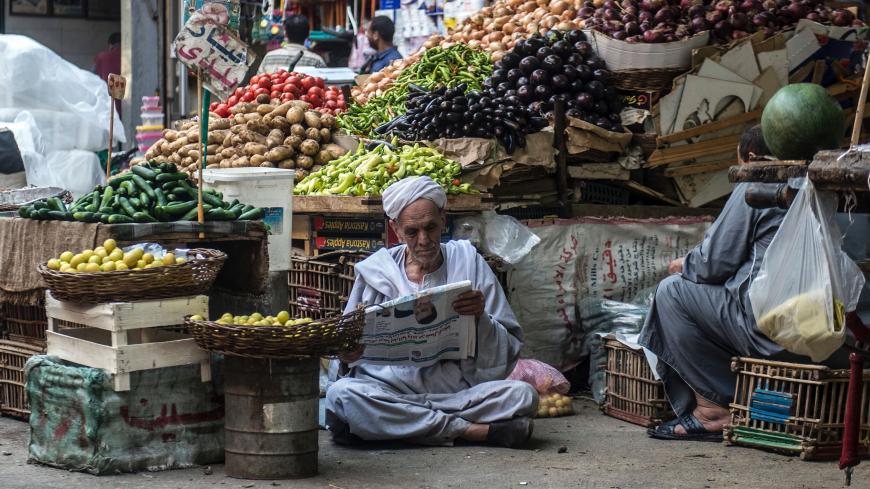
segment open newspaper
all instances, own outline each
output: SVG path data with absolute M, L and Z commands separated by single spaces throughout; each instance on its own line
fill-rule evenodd
M 423 290 L 413 295 L 404 296 L 366 309 L 366 322 L 361 340 L 365 346 L 363 355 L 357 363 L 427 366 L 442 360 L 461 360 L 473 355 L 476 345 L 475 323 L 472 316 L 461 316 L 454 311 L 453 303 L 459 295 L 472 289 L 469 280 Z

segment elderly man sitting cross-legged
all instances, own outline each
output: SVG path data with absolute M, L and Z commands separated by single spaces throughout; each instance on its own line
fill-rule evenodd
M 514 447 L 522 446 L 532 434 L 532 416 L 539 402 L 535 388 L 525 382 L 504 380 L 515 366 L 521 346 L 522 332 L 496 278 L 484 260 L 468 241 L 452 241 L 441 245 L 440 238 L 446 224 L 444 208 L 447 198 L 444 190 L 428 177 L 409 177 L 390 186 L 383 194 L 383 204 L 392 228 L 404 244 L 390 249 L 382 249 L 356 266 L 356 281 L 345 311 L 353 311 L 359 304 L 374 305 L 428 288 L 468 280 L 473 289 L 461 295 L 453 305 L 457 313 L 476 317 L 477 351 L 473 357 L 463 360 L 444 360 L 428 367 L 357 364 L 327 390 L 327 423 L 338 443 L 360 440 L 404 440 L 414 443 L 434 445 L 450 444 L 457 439 Z M 361 352 L 344 360 L 350 362 L 360 358 Z

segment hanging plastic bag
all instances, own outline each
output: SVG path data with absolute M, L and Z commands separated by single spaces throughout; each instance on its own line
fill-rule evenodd
M 484 252 L 497 256 L 509 264 L 516 264 L 526 256 L 541 240 L 527 227 L 511 216 L 501 215 L 488 211 L 476 216 L 468 217 L 457 220 L 453 235 L 453 239 L 467 239 Z
M 750 286 L 749 295 L 756 321 L 761 332 L 792 353 L 808 356 L 816 363 L 825 360 L 842 345 L 845 337 L 845 314 L 855 309 L 865 280 L 858 267 L 843 251 L 840 231 L 835 221 L 837 199 L 835 195 L 816 191 L 811 182 L 804 180 L 796 197 L 768 248 L 758 274 Z

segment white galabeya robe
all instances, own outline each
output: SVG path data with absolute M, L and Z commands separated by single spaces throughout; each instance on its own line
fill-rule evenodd
M 359 304 L 377 304 L 432 287 L 469 280 L 473 289 L 481 291 L 485 298 L 485 311 L 477 324 L 477 351 L 473 358 L 462 360 L 446 360 L 427 367 L 405 366 L 357 365 L 328 388 L 327 395 L 327 423 L 333 432 L 348 432 L 365 440 L 404 440 L 425 444 L 449 444 L 473 423 L 485 423 L 532 415 L 537 407 L 538 397 L 533 387 L 525 382 L 505 380 L 516 364 L 522 343 L 522 331 L 495 276 L 485 261 L 468 241 L 452 241 L 441 245 L 444 262 L 439 269 L 425 276 L 421 284 L 414 284 L 407 277 L 404 267 L 406 246 L 380 250 L 356 266 L 356 280 L 345 310 L 350 312 Z

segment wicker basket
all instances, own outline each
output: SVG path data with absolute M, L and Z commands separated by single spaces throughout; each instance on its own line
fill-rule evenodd
M 835 460 L 840 456 L 844 427 L 845 408 L 849 379 L 849 370 L 835 370 L 822 366 L 779 362 L 740 357 L 732 360 L 732 370 L 738 374 L 734 400 L 731 404 L 731 422 L 724 430 L 725 440 L 731 444 L 760 448 L 790 454 L 798 454 L 803 460 Z M 859 454 L 867 457 L 870 441 L 870 370 L 864 370 L 862 390 L 859 394 L 861 402 Z
M 615 71 L 611 72 L 611 80 L 613 85 L 617 88 L 624 90 L 654 92 L 665 91 L 670 90 L 674 79 L 689 70 L 682 68 L 664 68 L 660 69 L 632 69 Z
M 666 399 L 662 382 L 655 379 L 644 355 L 641 351 L 630 348 L 618 341 L 610 339 L 605 342 L 607 353 L 605 400 L 600 409 L 607 415 L 645 427 L 653 427 L 674 416 Z
M 25 394 L 25 377 L 24 366 L 27 360 L 32 356 L 44 353 L 45 349 L 31 344 L 5 340 L 0 340 L 0 412 L 4 415 L 24 419 L 29 418 L 30 413 Z
M 355 350 L 361 337 L 365 321 L 364 309 L 358 307 L 357 311 L 344 315 L 338 315 L 304 325 L 285 327 L 280 327 L 225 325 L 210 321 L 193 321 L 189 316 L 184 319 L 200 348 L 221 354 L 258 358 L 287 358 L 297 356 L 322 356 L 335 355 Z
M 368 257 L 371 253 L 360 251 L 352 251 L 340 250 L 313 257 L 292 256 L 291 261 L 291 269 L 289 273 L 289 311 L 292 317 L 310 317 L 316 319 L 333 316 L 342 313 L 355 279 L 354 268 L 355 264 Z
M 181 264 L 164 266 L 141 270 L 85 273 L 68 273 L 51 270 L 41 263 L 37 269 L 47 284 L 52 296 L 61 301 L 92 304 L 111 302 L 129 302 L 160 299 L 203 294 L 209 289 L 216 278 L 226 258 L 226 254 L 218 250 L 206 249 L 190 249 L 189 255 L 198 257 Z
M 44 341 L 46 337 L 47 319 L 44 306 L 39 306 L 21 305 L 4 302 L 0 308 L 0 317 L 5 325 L 5 331 L 11 337 L 24 337 L 38 339 Z

